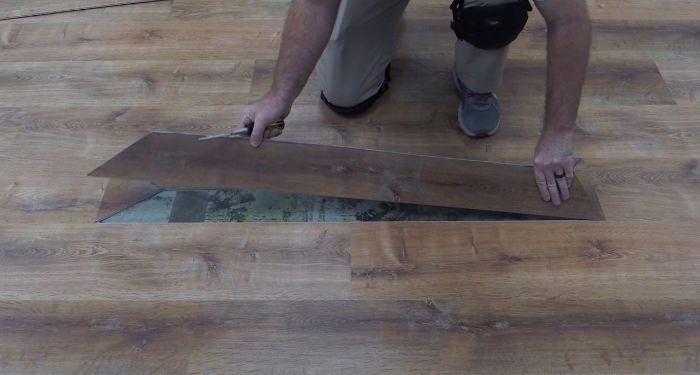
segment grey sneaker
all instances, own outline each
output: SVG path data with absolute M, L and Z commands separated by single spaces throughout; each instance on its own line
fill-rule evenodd
M 458 120 L 460 128 L 470 137 L 479 138 L 491 136 L 496 133 L 500 125 L 500 107 L 497 98 L 493 93 L 483 94 L 473 92 L 460 81 L 455 70 L 453 69 L 452 76 L 456 87 L 460 95 L 460 102 L 458 110 Z

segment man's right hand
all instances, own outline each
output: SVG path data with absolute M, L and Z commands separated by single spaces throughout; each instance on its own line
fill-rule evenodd
M 264 138 L 272 138 L 281 135 L 283 130 L 279 129 L 266 130 L 268 125 L 278 120 L 286 118 L 290 112 L 292 103 L 289 102 L 276 95 L 270 93 L 262 99 L 246 107 L 242 112 L 240 118 L 240 124 L 241 128 L 249 124 L 254 124 L 253 132 L 250 138 L 250 142 L 253 147 L 258 147 L 262 142 Z

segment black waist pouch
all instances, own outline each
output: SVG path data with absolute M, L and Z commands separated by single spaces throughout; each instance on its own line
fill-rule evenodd
M 515 40 L 525 26 L 528 20 L 528 13 L 532 8 L 528 0 L 519 0 L 514 2 L 497 5 L 478 6 L 464 7 L 464 0 L 455 0 L 450 7 L 453 14 L 453 20 L 451 27 L 459 39 L 466 41 L 478 48 L 487 50 L 503 48 Z

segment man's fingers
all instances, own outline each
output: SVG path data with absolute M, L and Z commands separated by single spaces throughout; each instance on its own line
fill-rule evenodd
M 540 169 L 536 168 L 535 167 L 534 173 L 535 171 L 535 176 L 536 182 L 542 198 L 545 201 L 550 201 L 550 195 L 548 189 L 547 190 L 547 185 L 545 177 L 543 173 Z
M 574 172 L 573 165 L 571 164 L 569 164 L 565 166 L 565 173 L 568 186 L 570 188 L 572 185 L 574 177 Z
M 552 171 L 545 172 L 545 176 L 547 184 L 547 189 L 551 198 L 551 201 L 554 206 L 559 206 L 561 203 L 558 186 L 556 180 Z
M 250 138 L 250 142 L 253 147 L 258 147 L 262 142 L 265 136 L 266 130 L 267 130 L 267 126 L 270 122 L 266 119 L 261 117 L 257 117 L 255 121 L 253 130 Z
M 568 200 L 570 196 L 569 190 L 569 186 L 567 180 L 567 179 L 563 171 L 559 171 L 561 172 L 555 174 L 555 178 L 557 183 L 561 199 L 562 200 Z M 556 176 L 560 176 L 562 177 L 558 178 Z

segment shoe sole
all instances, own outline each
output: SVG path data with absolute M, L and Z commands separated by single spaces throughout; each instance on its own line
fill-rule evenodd
M 499 130 L 500 126 L 500 118 L 496 127 L 491 131 L 487 133 L 473 133 L 467 130 L 463 124 L 462 112 L 463 106 L 461 100 L 458 107 L 458 118 L 459 128 L 467 135 L 472 138 L 483 138 L 491 136 Z M 452 74 L 453 82 L 457 91 L 459 95 L 460 99 L 463 94 L 459 80 L 457 76 L 456 70 L 452 69 Z

